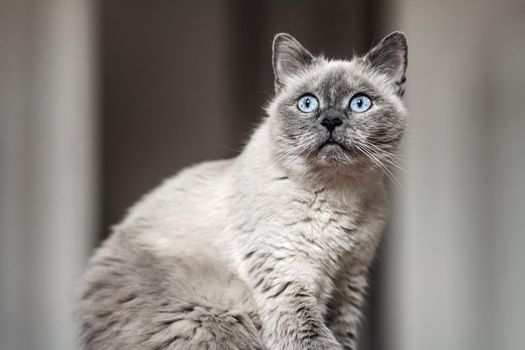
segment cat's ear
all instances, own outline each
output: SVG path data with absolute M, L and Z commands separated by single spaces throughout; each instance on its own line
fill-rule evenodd
M 298 73 L 312 63 L 314 56 L 307 50 L 291 35 L 284 33 L 280 33 L 275 36 L 273 43 L 273 64 L 275 89 L 277 93 L 286 83 L 287 79 Z
M 395 86 L 398 94 L 401 97 L 404 93 L 404 85 L 406 80 L 407 58 L 407 43 L 405 35 L 400 32 L 393 32 L 387 36 L 377 45 L 365 55 L 364 59 L 370 64 L 372 68 L 387 76 Z

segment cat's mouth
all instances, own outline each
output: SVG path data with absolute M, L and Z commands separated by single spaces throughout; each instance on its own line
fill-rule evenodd
M 320 145 L 319 150 L 320 150 L 326 147 L 338 147 L 344 150 L 346 150 L 346 147 L 341 143 L 336 140 L 331 136 L 329 138 Z

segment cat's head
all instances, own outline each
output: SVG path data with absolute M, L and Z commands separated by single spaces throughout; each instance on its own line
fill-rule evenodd
M 304 168 L 356 170 L 377 169 L 391 161 L 391 157 L 396 150 L 406 126 L 407 114 L 402 101 L 407 63 L 407 44 L 403 33 L 395 32 L 385 38 L 365 55 L 347 60 L 330 60 L 320 56 L 314 56 L 289 34 L 276 34 L 273 44 L 273 63 L 276 95 L 268 107 L 272 128 L 271 133 L 277 159 L 283 166 Z

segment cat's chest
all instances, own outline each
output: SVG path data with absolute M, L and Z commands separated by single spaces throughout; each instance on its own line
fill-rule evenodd
M 338 264 L 339 260 L 348 258 L 354 251 L 357 245 L 372 238 L 377 234 L 367 224 L 373 220 L 377 213 L 370 211 L 365 201 L 359 200 L 349 200 L 343 203 L 335 201 L 327 195 L 314 193 L 314 195 L 294 198 L 290 201 L 289 210 L 285 211 L 280 215 L 283 227 L 288 238 L 303 244 L 309 248 L 310 255 L 317 255 L 319 261 L 331 262 Z
M 362 201 L 355 201 L 347 203 L 334 203 L 330 199 L 319 195 L 295 199 L 288 212 L 282 215 L 283 230 L 291 248 L 295 248 L 298 255 L 303 257 L 303 266 L 313 271 L 311 282 L 315 287 L 317 297 L 321 306 L 326 305 L 333 291 L 335 280 L 343 272 L 350 269 L 367 267 L 373 257 L 383 224 L 379 219 L 382 215 L 379 208 L 372 208 Z

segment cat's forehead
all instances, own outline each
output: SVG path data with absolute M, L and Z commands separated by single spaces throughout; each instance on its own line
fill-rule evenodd
M 322 97 L 333 100 L 347 97 L 347 95 L 355 93 L 357 90 L 361 92 L 371 92 L 375 90 L 374 85 L 366 66 L 356 60 L 350 61 L 326 61 L 319 64 L 314 67 L 305 78 L 301 87 L 310 89 Z

